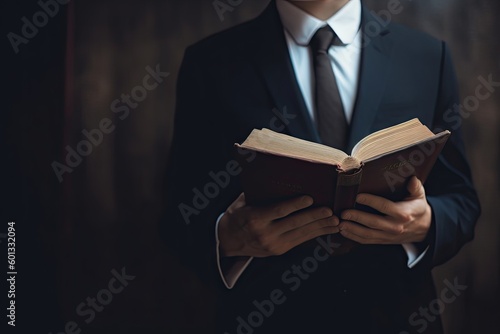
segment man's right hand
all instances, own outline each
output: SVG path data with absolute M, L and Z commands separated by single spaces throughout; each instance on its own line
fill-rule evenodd
M 326 207 L 316 208 L 309 208 L 313 203 L 313 199 L 309 196 L 302 196 L 265 207 L 253 207 L 246 204 L 244 193 L 242 193 L 230 206 L 221 218 L 218 227 L 221 255 L 227 257 L 236 256 L 265 257 L 284 254 L 293 248 L 307 241 L 323 235 L 338 233 L 339 219 L 333 215 L 332 210 Z

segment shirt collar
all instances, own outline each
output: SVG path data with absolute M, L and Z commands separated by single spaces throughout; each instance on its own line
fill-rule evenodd
M 344 45 L 351 44 L 354 40 L 359 30 L 361 22 L 361 13 L 362 9 L 360 0 L 351 0 L 336 13 L 325 21 L 323 21 L 307 13 L 286 0 L 277 0 L 276 5 L 283 25 L 286 31 L 290 34 L 297 44 L 304 46 L 309 45 L 310 40 L 319 28 L 329 25 L 337 35 L 339 39 Z

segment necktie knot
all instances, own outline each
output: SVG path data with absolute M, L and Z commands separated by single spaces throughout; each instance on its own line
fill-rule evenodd
M 327 53 L 328 49 L 333 43 L 336 35 L 329 25 L 325 26 L 325 27 L 318 29 L 310 41 L 310 45 L 314 53 Z

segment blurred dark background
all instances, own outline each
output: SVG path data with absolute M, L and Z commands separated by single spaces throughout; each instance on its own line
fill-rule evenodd
M 212 293 L 200 284 L 198 279 L 172 256 L 162 242 L 157 231 L 165 194 L 163 183 L 172 132 L 176 78 L 185 47 L 209 35 L 254 17 L 267 5 L 268 0 L 220 1 L 230 8 L 219 16 L 212 0 L 129 0 L 71 1 L 67 4 L 43 0 L 59 8 L 45 23 L 41 15 L 37 34 L 19 43 L 17 54 L 8 36 L 11 32 L 22 36 L 23 16 L 33 23 L 33 15 L 42 10 L 36 1 L 2 2 L 2 58 L 4 67 L 1 115 L 2 184 L 0 233 L 6 233 L 8 221 L 16 221 L 18 281 L 17 331 L 27 327 L 40 333 L 63 333 L 68 321 L 74 321 L 84 333 L 191 333 L 208 332 L 212 324 Z M 453 303 L 447 305 L 443 315 L 446 333 L 491 333 L 500 331 L 500 181 L 498 172 L 500 168 L 500 92 L 496 92 L 464 121 L 464 136 L 483 210 L 474 239 L 451 261 L 433 270 L 438 292 L 446 279 L 467 285 L 467 290 Z M 403 11 L 391 19 L 425 31 L 448 42 L 452 50 L 463 98 L 474 94 L 480 76 L 500 81 L 500 44 L 497 33 L 500 29 L 500 3 L 496 0 L 401 0 Z M 74 149 L 84 137 L 82 130 L 95 130 L 106 117 L 116 126 L 71 172 L 63 173 L 61 183 L 53 169 L 53 161 L 64 163 L 68 145 Z M 114 270 L 121 271 L 136 277 L 87 324 L 77 312 L 77 306 L 107 287 Z M 148 67 L 170 73 L 126 116 L 113 112 L 112 103 L 124 94 L 139 93 Z M 366 0 L 366 4 L 376 12 L 387 8 L 388 1 Z M 1 238 L 2 257 L 6 254 L 6 240 Z

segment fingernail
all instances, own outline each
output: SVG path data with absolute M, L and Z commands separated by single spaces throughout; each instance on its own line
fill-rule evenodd
M 356 201 L 356 202 L 361 203 L 363 203 L 364 199 L 364 197 L 362 196 L 357 196 Z
M 313 203 L 313 199 L 309 196 L 304 196 L 303 199 L 303 203 L 307 205 L 312 205 Z

